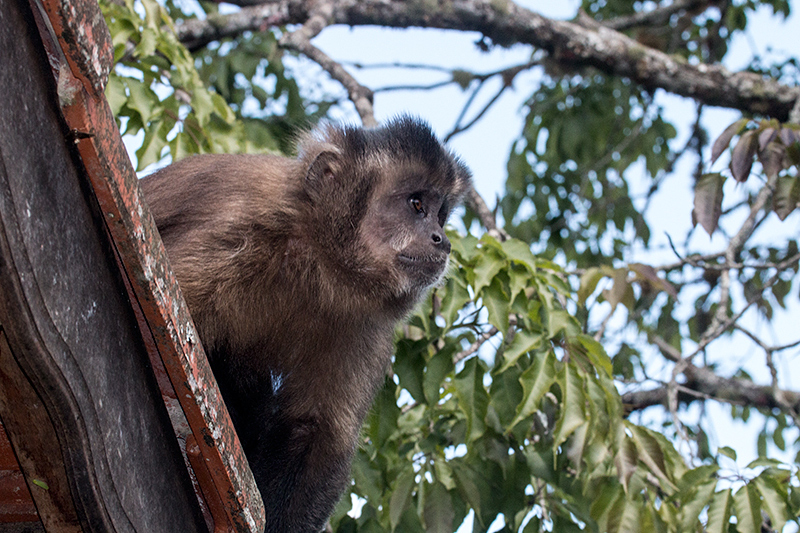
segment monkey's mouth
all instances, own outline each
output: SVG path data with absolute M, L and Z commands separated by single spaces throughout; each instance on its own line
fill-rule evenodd
M 414 256 L 400 253 L 397 257 L 398 261 L 403 268 L 423 278 L 429 278 L 434 279 L 439 277 L 446 267 L 447 259 L 447 255 L 437 256 L 426 255 L 424 256 Z

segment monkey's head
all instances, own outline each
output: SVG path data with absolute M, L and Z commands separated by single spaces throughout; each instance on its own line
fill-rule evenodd
M 327 125 L 311 133 L 299 147 L 299 159 L 307 168 L 303 187 L 308 219 L 306 226 L 315 230 L 307 236 L 318 245 L 324 262 L 334 273 L 343 286 L 356 291 L 366 291 L 366 296 L 380 300 L 407 300 L 411 304 L 428 288 L 438 282 L 446 268 L 450 246 L 444 227 L 450 213 L 463 197 L 470 183 L 470 171 L 438 141 L 427 124 L 417 119 L 401 117 L 380 128 L 364 129 Z

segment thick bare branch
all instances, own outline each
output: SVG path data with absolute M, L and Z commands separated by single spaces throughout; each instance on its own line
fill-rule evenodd
M 688 364 L 683 372 L 687 382 L 680 384 L 678 397 L 681 403 L 689 403 L 700 398 L 707 398 L 738 405 L 748 405 L 762 409 L 779 409 L 783 411 L 791 409 L 796 413 L 800 407 L 800 392 L 785 390 L 776 390 L 770 385 L 759 385 L 747 379 L 723 377 L 706 368 Z M 668 402 L 668 388 L 666 386 L 648 390 L 623 393 L 622 400 L 628 413 L 641 410 L 651 406 L 659 405 L 666 406 Z
M 738 109 L 746 113 L 763 114 L 786 121 L 800 94 L 800 88 L 788 86 L 751 72 L 732 72 L 719 65 L 694 65 L 646 46 L 608 27 L 586 21 L 586 17 L 579 23 L 549 19 L 511 2 L 490 2 L 483 0 L 454 0 L 443 10 L 439 4 L 415 3 L 412 10 L 404 0 L 337 0 L 329 3 L 332 9 L 331 23 L 350 25 L 378 25 L 401 28 L 414 26 L 479 32 L 499 44 L 524 43 L 544 50 L 564 65 L 592 66 L 610 75 L 628 77 L 650 90 L 660 88 L 672 93 L 692 98 L 704 104 Z M 272 26 L 306 22 L 310 15 L 311 3 L 307 0 L 283 0 L 246 8 L 233 15 L 210 17 L 204 21 L 194 20 L 175 25 L 178 35 L 182 41 L 195 47 L 219 38 L 232 36 L 246 30 L 259 31 Z

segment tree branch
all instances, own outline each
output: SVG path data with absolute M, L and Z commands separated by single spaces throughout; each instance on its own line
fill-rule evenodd
M 692 98 L 703 104 L 737 109 L 747 113 L 768 115 L 785 122 L 800 95 L 800 88 L 788 86 L 751 72 L 732 72 L 719 65 L 695 65 L 643 45 L 615 30 L 583 18 L 581 23 L 549 19 L 511 2 L 489 2 L 482 0 L 455 0 L 448 3 L 448 9 L 441 9 L 438 4 L 416 3 L 414 9 L 408 9 L 408 3 L 400 0 L 337 0 L 330 2 L 332 24 L 359 25 L 377 25 L 401 28 L 414 26 L 479 32 L 496 43 L 505 44 L 517 43 L 528 44 L 547 51 L 560 63 L 576 67 L 592 66 L 609 75 L 627 77 L 651 90 L 660 88 L 675 94 Z M 230 37 L 247 30 L 262 31 L 269 27 L 307 22 L 313 4 L 307 0 L 281 0 L 262 5 L 244 8 L 237 14 L 187 21 L 176 25 L 176 31 L 181 41 L 194 47 L 225 37 Z
M 285 48 L 298 51 L 317 63 L 336 80 L 340 82 L 348 92 L 348 96 L 355 106 L 364 126 L 372 127 L 378 124 L 374 117 L 373 104 L 373 94 L 370 89 L 362 85 L 337 62 L 311 43 L 311 39 L 320 33 L 327 25 L 332 15 L 333 7 L 332 2 L 318 2 L 311 15 L 302 27 L 293 32 L 284 35 L 280 40 L 280 45 Z
M 682 12 L 700 10 L 706 7 L 710 4 L 709 0 L 676 0 L 666 6 L 653 9 L 649 11 L 644 11 L 628 16 L 622 16 L 607 21 L 603 21 L 603 25 L 618 31 L 622 31 L 636 27 L 647 26 L 660 26 L 668 24 L 672 16 Z
M 507 232 L 497 226 L 494 213 L 488 207 L 483 199 L 472 186 L 467 193 L 466 203 L 477 215 L 489 234 L 501 241 L 506 241 L 509 237 Z
M 747 379 L 721 377 L 705 367 L 698 367 L 690 363 L 685 368 L 683 373 L 687 382 L 678 385 L 678 398 L 681 403 L 690 403 L 699 397 L 739 405 L 748 405 L 761 409 L 779 409 L 783 411 L 790 409 L 796 413 L 800 408 L 800 392 L 778 389 L 768 385 L 762 386 Z M 628 392 L 622 395 L 622 401 L 627 413 L 641 410 L 656 405 L 666 406 L 668 402 L 668 387 L 661 387 L 649 390 Z

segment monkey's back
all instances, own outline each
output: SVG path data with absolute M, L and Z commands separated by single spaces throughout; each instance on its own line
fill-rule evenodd
M 272 155 L 238 155 L 219 154 L 194 156 L 180 161 L 142 179 L 140 183 L 168 253 L 169 260 L 202 338 L 208 349 L 213 348 L 220 335 L 230 336 L 231 331 L 251 326 L 243 312 L 242 303 L 259 296 L 254 286 L 263 286 L 268 280 L 255 279 L 262 274 L 278 271 L 274 264 L 291 233 L 296 216 L 296 197 L 299 186 L 295 178 L 297 161 Z M 246 273 L 254 279 L 246 279 L 242 273 Z

